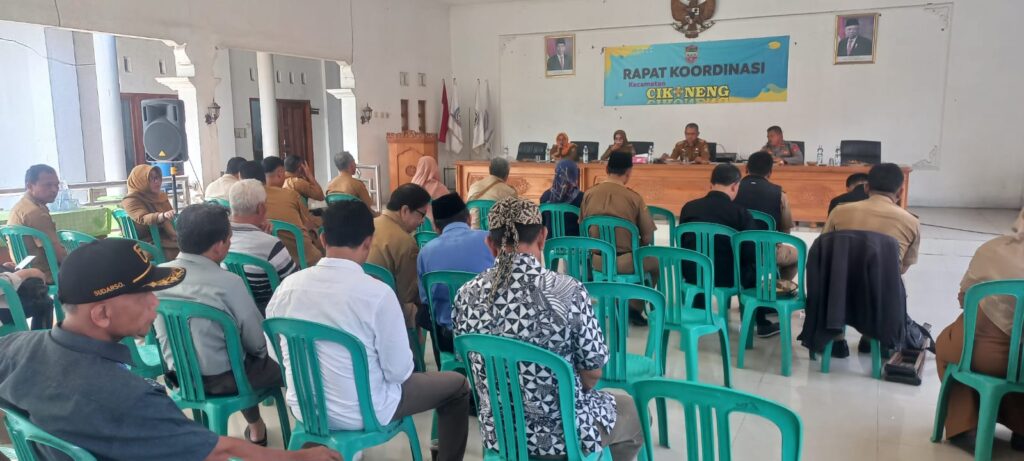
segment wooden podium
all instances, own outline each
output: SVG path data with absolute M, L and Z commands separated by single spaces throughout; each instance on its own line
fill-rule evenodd
M 437 160 L 437 135 L 432 133 L 424 133 L 412 131 L 397 133 L 388 133 L 387 138 L 389 157 L 389 168 L 390 190 L 394 191 L 398 186 L 411 182 L 416 172 L 417 163 L 421 157 L 428 156 Z

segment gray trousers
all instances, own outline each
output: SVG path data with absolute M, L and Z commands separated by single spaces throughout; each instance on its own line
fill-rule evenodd
M 643 436 L 637 409 L 631 396 L 623 394 L 613 394 L 616 402 L 617 418 L 615 425 L 610 433 L 604 428 L 599 426 L 603 446 L 609 448 L 614 461 L 626 461 L 635 460 L 643 444 Z
M 457 461 L 463 459 L 467 443 L 470 395 L 466 377 L 456 372 L 425 372 L 423 373 L 414 373 L 402 384 L 402 397 L 391 422 L 422 412 L 436 409 L 438 418 L 438 461 Z

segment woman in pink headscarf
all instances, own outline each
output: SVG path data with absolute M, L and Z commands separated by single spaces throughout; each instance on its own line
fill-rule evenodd
M 438 164 L 434 158 L 427 156 L 419 158 L 415 175 L 411 182 L 424 188 L 430 194 L 432 199 L 434 199 L 450 193 L 447 187 L 445 186 L 440 178 L 440 170 Z

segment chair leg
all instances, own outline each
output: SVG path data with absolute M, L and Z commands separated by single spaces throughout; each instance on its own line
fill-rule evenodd
M 791 375 L 792 361 L 792 345 L 791 322 L 790 313 L 779 311 L 780 335 L 781 349 L 782 375 L 787 377 Z
M 979 410 L 978 424 L 976 433 L 975 452 L 975 460 L 984 461 L 990 461 L 992 453 L 996 420 L 998 409 L 1002 399 L 1001 393 L 993 393 L 979 392 Z
M 196 409 L 192 409 L 193 419 L 196 422 L 206 427 L 209 427 L 207 420 L 206 414 L 202 410 Z
M 698 369 L 699 357 L 699 336 L 684 332 L 682 335 L 687 343 L 687 349 L 685 350 L 686 370 L 686 380 L 695 382 L 699 381 L 699 373 Z
M 826 374 L 830 373 L 830 362 L 832 357 L 832 353 L 834 342 L 834 340 L 830 340 L 827 344 L 822 354 L 821 373 Z M 813 359 L 814 353 L 812 350 L 811 355 Z
M 668 427 L 667 420 L 668 420 L 667 413 L 666 400 L 663 398 L 655 399 L 658 422 L 659 434 L 659 446 L 667 448 L 669 447 Z M 649 451 L 648 455 L 653 458 L 653 453 Z
M 729 312 L 731 305 L 731 297 L 723 293 L 719 293 L 715 295 L 718 306 L 719 312 L 720 317 L 723 319 L 725 327 L 728 329 L 729 325 Z
M 431 437 L 431 441 L 438 440 L 438 419 L 436 409 L 432 413 L 432 420 Z
M 739 341 L 739 348 L 737 358 L 737 367 L 743 370 L 744 366 L 745 350 L 752 347 L 752 337 L 751 324 L 755 308 L 744 308 L 742 317 L 741 330 Z
M 289 444 L 291 437 L 291 426 L 285 399 L 280 389 L 276 389 L 273 394 L 273 398 L 276 404 L 282 435 L 283 445 L 287 447 Z
M 934 443 L 940 443 L 944 432 L 944 425 L 946 420 L 948 407 L 947 396 L 948 388 L 952 381 L 951 374 L 953 367 L 956 367 L 956 364 L 948 364 L 947 373 L 943 377 L 938 396 L 931 440 Z
M 882 360 L 880 346 L 880 342 L 875 339 L 870 339 L 870 343 L 872 364 L 872 375 L 875 379 L 882 380 Z
M 412 419 L 407 417 L 403 424 L 405 427 L 404 431 L 409 439 L 410 449 L 413 461 L 422 461 L 422 453 L 419 442 L 416 429 Z
M 230 415 L 223 412 L 219 409 L 215 408 L 209 411 L 209 426 L 210 430 L 222 436 L 228 436 L 228 419 Z
M 724 386 L 727 388 L 732 388 L 731 365 L 731 360 L 730 347 L 727 328 L 719 331 L 720 344 L 723 366 Z
M 669 338 L 671 330 L 665 329 L 662 339 L 662 343 L 660 346 L 660 354 L 661 366 L 663 373 L 667 368 L 667 353 Z

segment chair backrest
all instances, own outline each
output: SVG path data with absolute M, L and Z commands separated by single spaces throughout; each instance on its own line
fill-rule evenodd
M 69 230 L 61 230 L 57 232 L 60 240 L 67 253 L 69 253 L 75 250 L 80 246 L 97 240 L 96 238 L 88 234 L 82 232 Z
M 805 162 L 807 158 L 807 152 L 805 148 L 805 142 L 803 141 L 795 141 L 789 140 L 787 139 L 786 141 L 797 145 L 797 146 L 804 155 L 805 157 Z
M 616 248 L 616 255 L 618 251 L 617 237 L 625 233 L 630 243 L 630 246 L 634 251 L 640 247 L 639 240 L 639 231 L 637 227 L 634 223 L 620 218 L 609 216 L 591 216 L 584 219 L 581 224 L 580 229 L 581 236 L 593 236 L 591 229 L 596 228 L 597 234 L 597 238 L 610 244 Z M 634 267 L 633 274 L 641 274 L 641 273 L 634 257 Z
M 653 152 L 654 143 L 645 141 L 631 141 L 631 143 L 634 148 L 637 155 L 644 155 Z
M 264 259 L 247 254 L 234 252 L 229 252 L 222 263 L 226 269 L 242 278 L 251 296 L 255 295 L 249 279 L 245 271 L 245 267 L 255 267 L 261 270 L 266 274 L 271 292 L 275 292 L 281 281 L 280 275 L 271 263 Z
M 108 237 L 108 239 L 119 239 L 130 240 L 139 245 L 141 249 L 150 255 L 150 262 L 155 265 L 158 265 L 167 262 L 165 253 L 157 248 L 154 244 L 140 240 L 115 237 Z
M 601 280 L 612 280 L 617 274 L 617 267 L 615 263 L 615 248 L 610 244 L 601 240 L 585 237 L 561 237 L 545 241 L 545 261 L 549 270 L 559 270 L 559 261 L 564 262 L 568 275 L 583 283 L 597 281 L 596 273 L 604 274 Z M 593 258 L 596 253 L 601 256 L 603 268 L 595 268 Z
M 303 320 L 284 318 L 273 318 L 263 321 L 263 328 L 275 352 L 278 362 L 283 365 L 287 364 L 293 387 L 299 406 L 299 414 L 307 433 L 321 437 L 328 437 L 331 432 L 328 423 L 327 406 L 319 357 L 316 342 L 333 343 L 345 348 L 351 357 L 359 405 L 365 432 L 379 432 L 383 424 L 377 419 L 369 382 L 368 360 L 365 346 L 357 337 L 340 329 L 318 323 Z M 282 349 L 282 338 L 286 344 L 288 357 L 286 362 Z
M 1007 381 L 1017 385 L 1024 385 L 1024 295 L 1024 294 L 1024 280 L 1003 280 L 979 283 L 969 288 L 965 294 L 964 309 L 964 346 L 960 363 L 965 366 L 958 366 L 960 372 L 970 372 L 975 346 L 974 342 L 976 323 L 980 303 L 983 299 L 993 296 L 1010 297 L 1015 305 L 1011 334 L 1007 372 Z
M 85 450 L 68 442 L 58 438 L 32 423 L 27 415 L 11 408 L 3 407 L 2 410 L 5 414 L 5 422 L 16 452 L 18 461 L 37 461 L 42 459 L 37 456 L 34 445 L 44 445 L 64 453 L 73 461 L 96 461 L 96 458 Z
M 570 204 L 564 203 L 545 203 L 540 205 L 540 211 L 543 215 L 547 212 L 549 221 L 551 224 L 552 233 L 547 237 L 550 239 L 555 238 L 566 237 L 566 223 L 568 214 L 573 214 L 577 219 L 581 214 L 580 208 Z
M 714 286 L 713 265 L 711 258 L 692 250 L 670 247 L 648 246 L 637 251 L 636 257 L 642 265 L 645 259 L 650 258 L 657 260 L 659 277 L 656 289 L 665 297 L 666 307 L 664 318 L 666 323 L 678 325 L 686 318 L 694 318 L 687 312 L 701 312 L 707 324 L 713 324 L 711 303 Z M 694 280 L 686 280 L 684 265 L 693 265 L 697 269 L 691 274 L 696 274 Z M 697 294 L 703 294 L 705 308 L 699 309 L 692 307 Z
M 663 318 L 665 310 L 665 297 L 658 291 L 647 287 L 622 283 L 597 282 L 585 284 L 586 289 L 594 302 L 594 312 L 605 338 L 609 351 L 608 361 L 603 368 L 602 380 L 625 382 L 629 375 L 627 370 L 628 358 L 629 304 L 630 300 L 638 300 L 643 302 L 647 311 L 650 328 L 648 333 L 645 355 L 653 359 L 658 368 L 656 371 L 659 376 L 662 372 L 660 354 L 663 332 Z
M 495 200 L 483 200 L 479 199 L 469 201 L 466 205 L 469 211 L 477 210 L 480 229 L 487 230 L 489 227 L 488 216 L 491 209 L 496 202 Z
M 26 244 L 25 239 L 30 238 L 39 242 L 43 251 L 54 282 L 57 283 L 58 266 L 55 250 L 52 243 L 45 233 L 31 227 L 18 225 L 6 225 L 0 227 L 0 236 L 4 237 L 13 257 L 15 263 L 18 263 L 30 254 L 28 245 Z
M 711 163 L 717 161 L 717 142 L 706 142 L 707 147 Z
M 547 152 L 547 143 L 543 142 L 520 142 L 518 148 L 516 161 L 542 161 L 545 159 Z
M 441 231 L 440 229 L 436 230 L 434 229 L 434 225 L 430 218 L 431 217 L 424 217 L 424 219 L 420 226 L 417 229 L 417 231 L 437 232 Z
M 668 222 L 669 237 L 673 234 L 677 226 L 678 220 L 674 213 L 670 210 L 660 207 L 648 205 L 648 210 L 652 217 L 653 218 L 661 218 Z
M 435 232 L 431 231 L 417 231 L 414 235 L 418 248 L 422 248 L 428 243 L 439 236 L 439 234 Z
M 227 313 L 213 307 L 191 301 L 168 299 L 161 299 L 157 311 L 166 331 L 166 338 L 173 362 L 173 368 L 179 388 L 179 397 L 186 402 L 203 402 L 206 398 L 206 392 L 189 322 L 194 319 L 203 319 L 208 320 L 219 326 L 223 333 L 230 365 L 239 395 L 251 395 L 253 391 L 246 376 L 243 361 L 244 355 L 237 326 Z
M 0 290 L 8 306 L 12 321 L 11 323 L 0 325 L 0 337 L 19 331 L 29 331 L 29 326 L 25 316 L 23 307 L 17 292 L 11 283 L 4 279 L 0 279 Z
M 228 200 L 221 198 L 209 198 L 205 200 L 207 203 L 211 203 L 219 205 L 225 208 L 230 209 L 230 203 Z
M 298 258 L 299 268 L 304 269 L 308 267 L 305 254 L 305 234 L 302 229 L 295 225 L 281 220 L 270 220 L 272 227 L 272 234 L 276 237 L 280 238 L 279 233 L 284 232 L 292 234 L 296 244 L 296 251 Z
M 378 265 L 370 263 L 364 263 L 362 267 L 366 274 L 386 284 L 397 294 L 397 287 L 395 279 L 392 273 L 387 269 Z
M 140 353 L 139 346 L 135 338 L 130 336 L 122 339 L 120 342 L 128 348 L 133 362 L 136 366 L 132 368 L 132 372 L 139 374 L 139 370 L 147 364 Z M 145 344 L 150 345 L 156 345 L 157 343 L 156 336 L 154 328 L 150 328 L 149 332 L 145 338 Z M 161 374 L 166 371 L 162 354 L 158 354 L 160 361 L 160 365 L 162 369 Z M 159 345 L 155 347 L 159 349 Z
M 729 239 L 731 245 L 731 240 L 737 233 L 737 231 L 727 226 L 711 223 L 692 222 L 681 224 L 677 227 L 671 239 L 672 246 L 682 248 L 684 236 L 692 233 L 694 240 L 694 246 L 693 250 L 715 261 L 715 255 L 716 237 L 723 236 Z M 734 269 L 731 267 L 721 268 L 712 266 L 712 280 L 714 280 L 714 272 L 723 270 L 730 271 Z M 696 277 L 702 280 L 703 274 L 698 265 Z
M 802 420 L 797 413 L 779 404 L 757 396 L 736 390 L 694 382 L 660 378 L 635 380 L 633 394 L 641 421 L 649 421 L 648 405 L 652 399 L 665 398 L 677 401 L 683 405 L 686 424 L 686 449 L 689 461 L 730 461 L 732 437 L 729 417 L 735 413 L 758 416 L 771 422 L 780 430 L 781 439 L 781 461 L 797 461 L 801 459 L 803 442 Z M 649 427 L 645 424 L 644 437 L 650 441 Z M 772 458 L 766 454 L 762 458 Z
M 342 193 L 331 193 L 326 196 L 326 204 L 332 204 L 337 202 L 348 201 L 361 201 L 359 198 L 353 195 Z
M 471 363 L 470 359 L 482 364 L 481 371 L 488 384 L 484 387 L 478 386 L 476 372 L 467 373 L 475 400 L 480 389 L 486 389 L 493 419 L 494 431 L 497 441 L 499 459 L 506 460 L 527 461 L 529 457 L 526 433 L 528 411 L 524 405 L 523 397 L 526 393 L 521 371 L 525 366 L 536 365 L 548 369 L 554 378 L 557 400 L 561 413 L 560 421 L 568 450 L 567 457 L 568 461 L 578 461 L 582 459 L 575 414 L 575 374 L 572 366 L 561 357 L 547 350 L 517 340 L 481 334 L 458 335 L 454 340 L 455 350 L 464 363 Z
M 736 234 L 732 240 L 734 260 L 734 273 L 736 277 L 737 287 L 755 296 L 759 301 L 772 302 L 777 300 L 776 284 L 778 278 L 778 265 L 776 259 L 776 245 L 781 244 L 786 244 L 796 248 L 798 257 L 797 266 L 798 289 L 797 294 L 798 299 L 805 299 L 805 269 L 807 253 L 806 244 L 802 239 L 791 235 L 778 232 L 766 231 L 744 231 Z M 742 286 L 740 279 L 740 247 L 745 244 L 754 244 L 754 286 L 749 290 Z
M 847 165 L 852 162 L 856 162 L 873 165 L 881 163 L 881 143 L 877 141 L 849 140 L 842 140 L 840 143 L 840 161 L 842 165 Z
M 422 276 L 423 286 L 426 291 L 428 300 L 428 307 L 431 321 L 431 335 L 432 345 L 436 350 L 440 350 L 437 342 L 436 319 L 436 312 L 434 288 L 438 285 L 444 285 L 447 289 L 449 302 L 453 304 L 456 298 L 457 293 L 461 287 L 478 275 L 472 272 L 454 271 L 437 271 L 427 273 Z
M 748 210 L 755 221 L 759 221 L 765 224 L 766 228 L 763 230 L 773 231 L 777 231 L 777 224 L 773 216 L 770 215 L 770 214 L 755 210 Z
M 599 143 L 591 141 L 572 141 L 577 147 L 576 151 L 579 157 L 580 161 L 589 161 L 587 162 L 597 161 L 600 157 L 601 153 L 599 150 Z
M 119 208 L 112 211 L 112 215 L 118 223 L 122 233 L 122 237 L 127 239 L 140 240 L 136 225 L 133 219 L 129 216 L 125 210 Z M 156 247 L 157 251 L 163 255 L 163 251 L 160 236 L 160 228 L 156 225 L 150 225 L 148 230 L 153 241 L 152 245 Z M 175 216 L 175 224 L 177 217 Z

